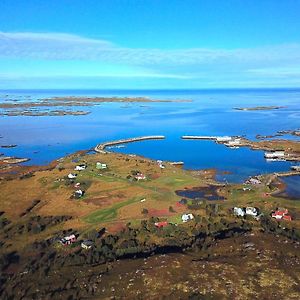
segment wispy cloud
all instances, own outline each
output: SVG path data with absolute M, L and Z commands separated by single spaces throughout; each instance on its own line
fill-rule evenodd
M 232 49 L 213 49 L 207 48 L 177 49 L 131 48 L 121 46 L 107 40 L 88 38 L 76 35 L 60 33 L 0 32 L 0 76 L 2 86 L 14 81 L 19 85 L 23 81 L 34 82 L 37 77 L 44 82 L 60 78 L 70 82 L 83 80 L 86 84 L 89 80 L 109 87 L 115 79 L 115 86 L 122 84 L 127 86 L 129 79 L 134 86 L 139 79 L 140 84 L 146 84 L 146 80 L 156 86 L 158 81 L 162 81 L 169 86 L 174 86 L 180 81 L 185 86 L 189 85 L 193 87 L 230 86 L 283 86 L 300 85 L 300 44 L 289 44 L 264 47 Z
M 75 35 L 58 33 L 33 33 L 29 32 L 15 33 L 0 32 L 0 57 L 15 58 L 28 58 L 56 60 L 99 60 L 107 62 L 114 62 L 139 65 L 153 65 L 157 64 L 162 65 L 199 65 L 232 63 L 247 64 L 252 63 L 254 64 L 261 63 L 265 64 L 280 60 L 283 62 L 300 62 L 300 44 L 274 46 L 249 49 L 209 49 L 205 48 L 185 49 L 172 50 L 133 48 L 127 48 L 116 45 L 109 41 L 96 39 L 87 38 Z

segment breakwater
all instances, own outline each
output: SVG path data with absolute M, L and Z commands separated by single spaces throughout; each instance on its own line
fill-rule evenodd
M 165 139 L 165 136 L 161 135 L 154 135 L 152 136 L 147 136 L 137 137 L 125 139 L 121 139 L 119 140 L 102 143 L 97 145 L 94 149 L 96 152 L 101 153 L 108 152 L 104 150 L 106 149 L 104 148 L 108 147 L 122 144 L 135 142 L 149 140 L 158 140 Z
M 219 137 L 215 136 L 198 136 L 184 135 L 186 136 L 182 136 L 181 139 L 199 140 L 215 140 Z

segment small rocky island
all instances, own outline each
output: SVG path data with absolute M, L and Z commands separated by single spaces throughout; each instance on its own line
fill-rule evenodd
M 257 106 L 255 107 L 238 107 L 234 108 L 235 110 L 244 111 L 252 111 L 269 110 L 273 110 L 282 109 L 286 107 L 284 106 Z
M 90 111 L 63 109 L 61 108 L 66 107 L 89 107 L 101 104 L 102 103 L 147 103 L 170 102 L 190 102 L 190 100 L 166 100 L 152 99 L 144 97 L 77 97 L 70 96 L 66 97 L 61 97 L 45 98 L 34 101 L 29 101 L 23 102 L 15 100 L 10 100 L 4 103 L 0 103 L 0 116 L 65 116 L 69 115 L 76 116 L 86 115 L 90 113 Z M 54 110 L 48 109 L 52 107 L 58 108 Z

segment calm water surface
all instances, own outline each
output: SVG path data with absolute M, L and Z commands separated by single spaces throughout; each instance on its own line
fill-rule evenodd
M 281 90 L 196 90 L 118 91 L 80 91 L 76 90 L 62 91 L 49 90 L 41 91 L 0 91 L 0 102 L 4 102 L 11 98 L 19 101 L 35 101 L 42 98 L 58 96 L 145 96 L 155 99 L 166 99 L 193 100 L 193 102 L 169 103 L 104 103 L 91 107 L 74 107 L 73 110 L 88 110 L 92 112 L 88 115 L 82 116 L 44 117 L 0 117 L 0 145 L 17 144 L 17 148 L 5 149 L 0 148 L 0 152 L 5 154 L 31 158 L 30 164 L 46 164 L 53 160 L 80 149 L 88 149 L 103 141 L 145 135 L 161 134 L 167 136 L 166 140 L 138 142 L 116 150 L 125 153 L 134 153 L 155 159 L 174 161 L 184 161 L 186 169 L 215 168 L 221 171 L 230 171 L 229 175 L 218 175 L 218 179 L 239 182 L 252 175 L 277 171 L 284 171 L 289 169 L 291 164 L 287 162 L 274 162 L 268 163 L 264 160 L 262 151 L 252 151 L 246 148 L 230 149 L 210 141 L 184 141 L 180 139 L 180 135 L 244 135 L 248 138 L 255 139 L 256 134 L 269 135 L 279 130 L 296 129 L 300 128 L 300 90 L 294 89 L 283 89 Z M 264 105 L 282 105 L 287 107 L 281 110 L 265 111 L 237 111 L 232 108 L 237 107 L 261 106 Z M 284 138 L 298 139 L 289 135 Z

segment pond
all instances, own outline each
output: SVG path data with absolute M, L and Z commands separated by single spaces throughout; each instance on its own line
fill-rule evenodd
M 218 194 L 219 186 L 211 186 L 213 185 L 206 187 L 197 187 L 189 189 L 181 190 L 176 191 L 176 194 L 181 197 L 197 200 L 197 199 L 202 200 L 215 201 L 220 200 L 224 200 L 226 199 Z

